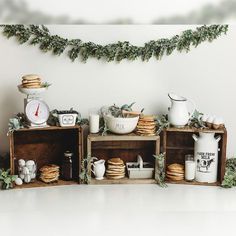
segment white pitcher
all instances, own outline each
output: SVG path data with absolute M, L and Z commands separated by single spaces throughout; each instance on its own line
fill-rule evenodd
M 171 101 L 171 106 L 169 110 L 168 117 L 170 124 L 176 127 L 183 127 L 188 124 L 189 119 L 192 115 L 195 110 L 195 105 L 193 101 L 188 101 L 185 97 L 179 96 L 175 94 L 171 93 L 168 94 L 168 95 Z M 191 112 L 189 112 L 187 106 L 187 102 L 189 102 L 192 104 L 192 108 L 193 107 Z
M 91 163 L 92 168 L 91 169 L 91 170 L 95 176 L 95 179 L 100 180 L 104 179 L 105 169 L 105 160 L 101 159 L 101 160 L 96 161 L 93 163 Z
M 200 182 L 204 182 L 211 183 L 217 182 L 218 159 L 218 144 L 221 138 L 221 136 L 219 136 L 215 137 L 215 133 L 208 133 L 200 132 L 198 137 L 197 135 L 193 134 L 192 136 L 195 141 L 194 148 L 194 158 L 196 165 L 196 175 L 195 177 L 196 181 Z

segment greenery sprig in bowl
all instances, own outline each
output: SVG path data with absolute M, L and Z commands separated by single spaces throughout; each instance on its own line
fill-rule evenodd
M 131 132 L 136 128 L 138 121 L 139 115 L 142 113 L 144 109 L 143 108 L 140 112 L 138 111 L 133 111 L 132 106 L 133 108 L 134 102 L 130 104 L 125 104 L 121 106 L 118 106 L 115 104 L 112 105 L 107 107 L 105 106 L 101 108 L 101 114 L 102 120 L 101 125 L 102 123 L 101 130 L 103 135 L 107 134 L 108 131 L 118 134 L 126 134 Z

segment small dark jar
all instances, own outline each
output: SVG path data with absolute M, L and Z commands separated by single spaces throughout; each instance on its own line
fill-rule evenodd
M 73 165 L 72 160 L 73 153 L 69 151 L 66 151 L 64 154 L 63 160 L 62 161 L 61 172 L 61 176 L 63 180 L 68 180 L 66 181 L 72 180 L 73 176 L 72 165 Z

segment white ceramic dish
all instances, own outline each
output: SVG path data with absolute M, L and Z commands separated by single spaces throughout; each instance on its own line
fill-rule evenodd
M 143 168 L 145 167 L 141 168 L 137 167 L 138 168 L 131 168 L 132 165 L 138 165 L 138 163 L 136 162 L 127 162 L 126 165 L 128 173 L 129 178 L 134 179 L 149 179 L 153 178 L 154 168 Z M 143 165 L 149 164 L 151 164 L 147 162 L 143 162 Z
M 107 124 L 107 126 L 110 132 L 117 134 L 127 134 L 132 132 L 136 128 L 139 118 L 139 116 L 134 117 L 122 118 L 118 118 L 111 116 L 109 116 L 105 115 L 104 118 Z
M 47 89 L 46 87 L 38 88 L 25 88 L 21 86 L 23 85 L 18 85 L 18 90 L 22 93 L 23 93 L 27 95 L 38 95 L 46 91 Z
M 59 121 L 60 126 L 63 127 L 71 126 L 75 126 L 77 115 L 78 114 L 69 113 L 67 114 L 60 114 L 58 115 Z

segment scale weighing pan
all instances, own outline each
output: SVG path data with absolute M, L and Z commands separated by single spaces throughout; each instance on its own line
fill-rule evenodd
M 18 85 L 18 90 L 22 93 L 23 93 L 27 95 L 38 95 L 46 91 L 47 89 L 46 87 L 38 88 L 25 88 L 21 86 L 23 85 Z

